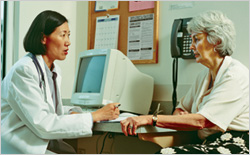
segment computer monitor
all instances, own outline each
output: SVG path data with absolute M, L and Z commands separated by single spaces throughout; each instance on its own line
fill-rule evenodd
M 122 105 L 118 108 L 122 111 L 130 112 L 138 114 L 148 114 L 151 104 L 153 95 L 153 91 L 154 83 L 153 78 L 139 71 L 129 59 L 121 52 L 117 50 L 113 49 L 95 49 L 91 50 L 88 50 L 80 53 L 78 58 L 73 91 L 71 99 L 72 104 L 91 108 L 95 107 L 99 108 L 105 105 L 108 101 L 117 103 L 118 102 Z

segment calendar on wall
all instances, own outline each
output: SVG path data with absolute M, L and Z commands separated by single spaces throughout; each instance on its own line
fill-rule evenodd
M 113 49 L 117 49 L 118 43 L 119 24 L 119 15 L 112 15 L 108 16 L 96 17 L 96 24 L 95 37 L 95 41 L 94 48 L 97 49 L 106 49 L 104 48 Z
M 129 59 L 135 64 L 147 64 L 158 63 L 158 44 L 159 36 L 158 38 L 159 26 L 159 1 L 146 2 L 138 1 L 133 1 L 132 6 L 130 1 L 119 1 L 116 9 L 109 9 L 114 7 L 111 7 L 110 3 L 104 3 L 109 5 L 109 7 L 102 7 L 107 9 L 97 11 L 96 9 L 100 8 L 101 5 L 96 3 L 96 1 L 89 1 L 88 12 L 88 38 L 87 49 L 101 49 L 105 48 L 112 49 L 110 48 L 116 49 L 120 51 L 125 55 L 131 58 L 131 54 L 133 58 Z M 132 21 L 140 26 L 140 27 L 131 29 L 132 22 L 129 19 L 135 18 L 133 17 L 138 17 L 139 21 Z M 134 49 L 134 45 L 137 45 L 136 50 L 140 49 L 140 56 L 135 57 L 135 53 L 131 53 L 136 49 Z M 149 15 L 154 17 L 149 20 L 142 20 L 141 17 L 145 17 Z M 139 42 L 137 38 L 142 41 L 146 40 L 147 42 L 139 45 L 135 43 Z M 134 7 L 136 2 L 141 7 Z M 145 3 L 149 3 L 151 4 L 146 6 Z M 102 0 L 100 3 L 104 6 Z M 150 37 L 149 39 L 148 33 L 150 33 Z

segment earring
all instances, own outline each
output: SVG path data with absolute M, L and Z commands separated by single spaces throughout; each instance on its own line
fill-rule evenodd
M 215 46 L 214 48 L 214 52 L 217 52 Z

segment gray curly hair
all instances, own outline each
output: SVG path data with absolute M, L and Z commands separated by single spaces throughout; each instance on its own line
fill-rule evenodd
M 188 24 L 188 25 L 187 29 L 189 33 L 207 33 L 207 39 L 210 44 L 217 45 L 215 48 L 215 51 L 219 52 L 220 56 L 232 55 L 235 48 L 235 34 L 236 36 L 234 25 L 232 21 L 225 16 L 222 12 L 218 11 L 207 11 L 193 18 Z

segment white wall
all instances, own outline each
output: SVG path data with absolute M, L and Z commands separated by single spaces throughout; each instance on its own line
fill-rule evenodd
M 233 57 L 239 60 L 249 68 L 249 2 L 247 1 L 244 2 L 240 1 L 231 2 L 225 1 L 219 2 L 215 1 L 209 2 L 201 2 L 197 1 L 193 2 L 187 2 L 161 1 L 160 4 L 159 34 L 159 63 L 150 65 L 136 65 L 140 70 L 154 77 L 155 81 L 154 101 L 172 101 L 172 59 L 170 53 L 170 40 L 171 30 L 172 24 L 174 19 L 179 18 L 183 18 L 195 16 L 201 12 L 208 10 L 220 10 L 225 13 L 234 23 L 236 28 L 237 38 L 236 37 L 237 42 L 236 43 L 237 47 L 232 57 Z M 178 100 L 187 93 L 186 92 L 192 83 L 199 72 L 205 68 L 201 64 L 197 64 L 194 60 L 187 60 L 179 59 L 178 85 L 177 90 Z M 172 5 L 182 4 L 184 3 L 193 5 L 193 8 L 188 8 L 172 10 L 170 9 Z
M 197 1 L 191 2 L 175 1 L 160 1 L 159 38 L 159 64 L 144 64 L 136 65 L 139 70 L 154 77 L 155 83 L 154 101 L 172 101 L 172 59 L 170 53 L 170 37 L 172 24 L 174 19 L 179 18 L 191 17 L 207 10 L 220 10 L 227 14 L 228 16 L 235 24 L 237 35 L 237 47 L 233 57 L 239 60 L 248 67 L 249 65 L 249 1 L 218 1 L 205 2 Z M 35 16 L 42 11 L 47 9 L 51 9 L 59 12 L 66 16 L 69 20 L 71 32 L 71 44 L 68 56 L 65 61 L 57 62 L 62 68 L 62 74 L 63 78 L 62 83 L 62 97 L 67 99 L 71 97 L 75 71 L 76 59 L 78 53 L 87 49 L 88 3 L 87 1 L 62 1 L 58 2 L 54 1 L 20 1 L 20 35 L 19 46 L 20 52 L 19 57 L 25 55 L 22 44 L 23 38 Z M 185 60 L 179 59 L 179 66 L 178 87 L 177 91 L 178 95 L 178 100 L 185 94 L 199 72 L 205 68 L 201 64 L 197 64 L 194 60 Z M 193 8 L 171 9 L 171 6 L 178 4 L 184 4 L 182 3 L 192 4 Z
M 23 39 L 29 28 L 29 27 L 36 16 L 41 12 L 45 10 L 53 10 L 58 12 L 62 14 L 68 19 L 71 32 L 71 36 L 70 38 L 71 42 L 71 46 L 69 48 L 69 53 L 64 61 L 56 61 L 57 64 L 61 67 L 62 71 L 62 77 L 63 77 L 61 89 L 63 98 L 69 98 L 71 97 L 74 79 L 75 64 L 76 58 L 76 36 L 75 38 L 77 31 L 76 32 L 77 23 L 76 9 L 77 7 L 76 2 L 72 1 L 21 1 L 20 3 L 20 7 L 19 34 L 19 58 L 25 55 L 26 53 L 23 47 Z

